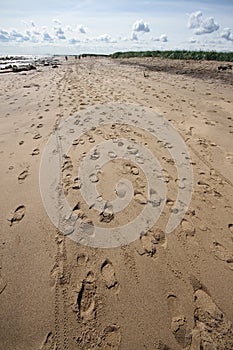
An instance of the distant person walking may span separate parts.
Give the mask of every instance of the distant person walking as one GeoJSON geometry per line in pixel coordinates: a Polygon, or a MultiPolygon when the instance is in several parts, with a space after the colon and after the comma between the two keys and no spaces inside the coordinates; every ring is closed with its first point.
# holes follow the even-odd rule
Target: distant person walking
{"type": "Polygon", "coordinates": [[[68,59],[68,57],[66,55],[65,58],[66,62],[68,59]]]}

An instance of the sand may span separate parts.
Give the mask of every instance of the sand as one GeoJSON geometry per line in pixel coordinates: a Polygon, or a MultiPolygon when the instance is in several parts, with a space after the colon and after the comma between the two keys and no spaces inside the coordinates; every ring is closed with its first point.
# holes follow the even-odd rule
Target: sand
{"type": "MultiPolygon", "coordinates": [[[[61,58],[63,64],[57,68],[43,67],[31,72],[1,74],[0,155],[1,163],[0,290],[0,348],[6,350],[119,349],[123,350],[144,349],[223,349],[233,349],[233,116],[232,71],[218,72],[218,62],[185,62],[154,59],[131,59],[126,61],[86,57],[79,60],[61,58]],[[80,194],[81,183],[77,175],[78,165],[98,143],[114,138],[128,138],[149,148],[161,162],[168,190],[167,197],[161,216],[156,224],[135,241],[115,248],[95,248],[78,243],[60,233],[48,217],[41,198],[39,176],[40,162],[48,140],[55,133],[60,122],[72,115],[77,115],[82,122],[88,114],[88,109],[106,111],[110,103],[139,105],[168,119],[184,140],[190,155],[194,178],[191,203],[182,221],[171,234],[164,233],[177,193],[177,171],[168,149],[153,141],[150,133],[135,126],[101,125],[75,141],[64,159],[61,175],[63,190],[74,213],[84,220],[109,228],[132,221],[140,213],[147,202],[146,179],[143,172],[133,162],[115,158],[114,153],[109,154],[111,161],[103,167],[100,178],[91,177],[102,196],[110,201],[115,200],[114,185],[122,173],[133,185],[133,202],[121,213],[114,215],[109,208],[101,214],[87,205],[80,194]]],[[[116,190],[119,197],[125,194],[123,185],[116,190]]]]}

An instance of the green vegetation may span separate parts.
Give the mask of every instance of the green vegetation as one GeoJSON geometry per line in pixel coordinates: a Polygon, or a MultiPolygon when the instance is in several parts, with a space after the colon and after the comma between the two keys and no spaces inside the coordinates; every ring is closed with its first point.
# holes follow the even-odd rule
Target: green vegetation
{"type": "Polygon", "coordinates": [[[88,54],[84,53],[79,56],[86,58],[84,57],[109,57],[109,55],[105,54],[100,54],[86,53],[88,54]]]}
{"type": "Polygon", "coordinates": [[[184,50],[174,51],[162,51],[156,50],[158,51],[141,51],[137,52],[132,51],[126,52],[117,52],[110,55],[113,58],[127,58],[136,57],[134,58],[143,57],[156,57],[173,59],[196,60],[203,60],[224,61],[233,62],[233,52],[226,52],[204,51],[188,51],[184,50]]]}

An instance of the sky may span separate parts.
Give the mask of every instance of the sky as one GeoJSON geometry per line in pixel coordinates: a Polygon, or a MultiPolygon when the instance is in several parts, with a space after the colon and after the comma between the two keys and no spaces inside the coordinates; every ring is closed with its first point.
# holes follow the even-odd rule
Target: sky
{"type": "Polygon", "coordinates": [[[117,51],[160,50],[175,50],[179,49],[200,50],[233,51],[233,0],[204,0],[200,1],[184,0],[180,1],[168,0],[94,0],[15,0],[0,0],[0,55],[19,54],[43,55],[49,54],[112,53],[117,51]]]}

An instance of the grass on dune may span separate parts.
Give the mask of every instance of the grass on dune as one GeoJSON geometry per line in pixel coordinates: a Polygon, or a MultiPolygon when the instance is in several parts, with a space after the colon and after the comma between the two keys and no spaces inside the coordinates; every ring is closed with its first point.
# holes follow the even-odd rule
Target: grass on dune
{"type": "Polygon", "coordinates": [[[113,58],[131,58],[136,57],[134,58],[143,57],[156,57],[172,59],[197,60],[223,61],[232,62],[233,62],[233,52],[227,52],[205,51],[189,51],[183,50],[171,51],[173,50],[167,51],[161,51],[158,50],[154,51],[136,51],[120,52],[116,52],[111,55],[109,55],[113,58]]]}

